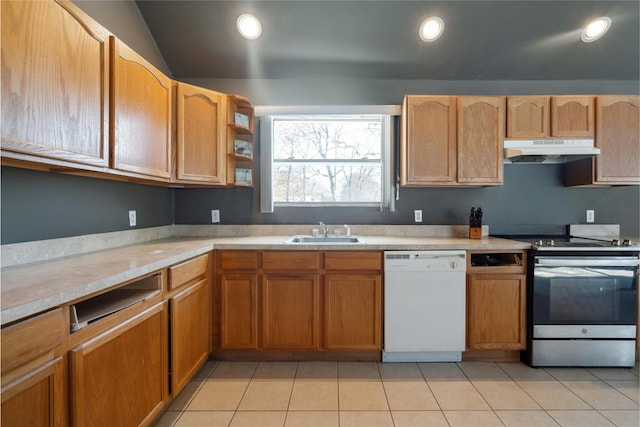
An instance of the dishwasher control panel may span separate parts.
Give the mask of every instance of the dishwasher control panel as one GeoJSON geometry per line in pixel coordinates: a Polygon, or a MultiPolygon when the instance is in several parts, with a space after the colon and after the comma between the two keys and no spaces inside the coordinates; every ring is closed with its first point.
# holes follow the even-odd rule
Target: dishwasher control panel
{"type": "Polygon", "coordinates": [[[385,254],[385,271],[461,271],[466,271],[466,251],[387,251],[385,254]]]}

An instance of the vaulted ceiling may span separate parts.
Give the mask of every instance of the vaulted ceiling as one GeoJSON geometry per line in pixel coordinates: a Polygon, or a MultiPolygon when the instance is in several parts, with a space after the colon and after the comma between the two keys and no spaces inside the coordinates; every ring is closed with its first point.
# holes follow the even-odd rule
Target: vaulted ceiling
{"type": "Polygon", "coordinates": [[[136,0],[137,4],[174,78],[263,78],[272,79],[307,78],[433,79],[456,80],[638,80],[640,75],[640,2],[636,0],[624,1],[450,1],[354,1],[320,0],[278,1],[136,0]],[[612,27],[602,39],[588,44],[580,40],[581,28],[599,15],[612,18],[612,27]],[[262,37],[253,41],[243,39],[236,30],[236,18],[243,13],[251,13],[261,20],[263,28],[262,37]],[[439,16],[445,21],[445,32],[436,42],[425,43],[418,38],[418,29],[422,21],[429,16],[439,16]]]}

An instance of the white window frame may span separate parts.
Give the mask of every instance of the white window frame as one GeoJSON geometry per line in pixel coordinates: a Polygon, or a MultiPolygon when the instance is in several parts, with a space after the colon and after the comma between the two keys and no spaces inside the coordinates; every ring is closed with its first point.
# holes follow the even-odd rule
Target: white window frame
{"type": "Polygon", "coordinates": [[[380,106],[256,106],[254,112],[260,123],[260,179],[261,213],[273,213],[276,207],[287,207],[291,206],[312,208],[320,206],[337,207],[354,207],[373,206],[377,207],[382,211],[395,211],[395,182],[393,178],[394,164],[394,140],[396,133],[394,116],[399,116],[402,108],[398,105],[384,105],[380,106]],[[272,124],[274,116],[286,116],[289,115],[293,116],[308,115],[320,116],[325,115],[378,115],[387,116],[383,124],[383,136],[381,182],[381,203],[314,203],[278,204],[273,202],[273,182],[272,171],[273,161],[272,124]]]}

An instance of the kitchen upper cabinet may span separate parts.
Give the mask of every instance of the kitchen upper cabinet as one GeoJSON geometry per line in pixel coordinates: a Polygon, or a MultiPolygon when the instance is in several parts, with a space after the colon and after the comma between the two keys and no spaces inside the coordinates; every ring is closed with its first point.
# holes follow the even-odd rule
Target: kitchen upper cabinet
{"type": "Polygon", "coordinates": [[[594,138],[594,96],[551,96],[551,136],[561,138],[594,138]]]}
{"type": "Polygon", "coordinates": [[[473,253],[468,257],[467,292],[467,348],[474,350],[520,350],[526,348],[526,281],[525,252],[521,251],[513,253],[473,253]],[[482,259],[488,260],[485,264],[482,259]]]}
{"type": "Polygon", "coordinates": [[[96,167],[109,167],[108,131],[109,127],[109,33],[68,1],[3,1],[1,13],[1,50],[2,54],[1,99],[1,141],[3,164],[9,159],[29,162],[82,168],[84,164],[96,167]]]}
{"type": "Polygon", "coordinates": [[[406,96],[403,103],[400,152],[401,170],[401,186],[419,186],[437,184],[452,184],[456,182],[456,104],[455,97],[428,96],[406,96]]]}
{"type": "Polygon", "coordinates": [[[114,327],[96,336],[70,351],[70,386],[72,406],[72,425],[77,426],[97,425],[108,426],[128,426],[149,425],[160,413],[168,401],[167,378],[167,311],[164,303],[159,303],[114,327]]]}
{"type": "Polygon", "coordinates": [[[506,119],[506,137],[515,139],[522,138],[545,138],[550,136],[550,96],[509,96],[506,100],[507,104],[506,119]]]}
{"type": "Polygon", "coordinates": [[[64,326],[62,309],[56,309],[51,311],[3,328],[1,334],[2,367],[1,416],[1,425],[6,427],[41,426],[64,426],[68,424],[66,389],[66,360],[62,352],[62,345],[64,334],[64,326]]]}
{"type": "Polygon", "coordinates": [[[505,97],[467,97],[457,98],[457,156],[458,160],[457,171],[457,180],[459,184],[476,185],[503,185],[503,152],[505,97]]]}
{"type": "Polygon", "coordinates": [[[507,124],[506,135],[508,139],[535,139],[558,138],[594,138],[594,97],[581,95],[575,96],[507,96],[507,124]]]}
{"type": "Polygon", "coordinates": [[[505,98],[501,97],[459,97],[415,96],[406,96],[403,104],[402,129],[400,148],[401,186],[480,186],[501,185],[503,181],[503,151],[505,98]]]}
{"type": "Polygon", "coordinates": [[[112,55],[112,109],[113,131],[111,135],[111,146],[113,154],[112,168],[129,173],[138,174],[143,178],[155,180],[168,181],[171,175],[172,153],[172,81],[147,61],[119,40],[112,37],[113,44],[112,55]]]}
{"type": "Polygon", "coordinates": [[[324,345],[326,349],[343,350],[375,350],[380,351],[382,347],[382,258],[380,252],[326,252],[325,257],[325,265],[326,271],[324,286],[324,345]]]}
{"type": "Polygon", "coordinates": [[[176,182],[185,183],[226,185],[226,156],[227,152],[226,143],[226,113],[227,95],[179,82],[177,86],[176,117],[176,182]]]}
{"type": "Polygon", "coordinates": [[[636,96],[609,95],[596,97],[596,125],[595,146],[601,150],[600,154],[592,159],[586,159],[568,163],[565,168],[566,185],[640,185],[640,97],[636,96]]]}

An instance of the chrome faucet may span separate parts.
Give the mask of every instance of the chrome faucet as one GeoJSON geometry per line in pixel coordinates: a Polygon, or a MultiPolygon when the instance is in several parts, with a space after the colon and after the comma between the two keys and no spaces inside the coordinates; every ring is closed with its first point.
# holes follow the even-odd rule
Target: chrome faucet
{"type": "Polygon", "coordinates": [[[351,236],[350,226],[346,224],[344,224],[344,227],[346,232],[346,236],[349,237],[351,236]]]}
{"type": "Polygon", "coordinates": [[[328,228],[325,224],[324,222],[320,221],[319,224],[323,231],[323,235],[324,237],[328,237],[328,228]]]}

